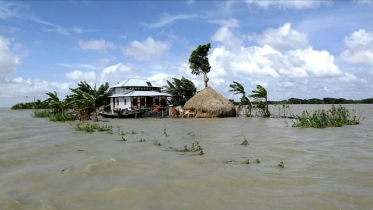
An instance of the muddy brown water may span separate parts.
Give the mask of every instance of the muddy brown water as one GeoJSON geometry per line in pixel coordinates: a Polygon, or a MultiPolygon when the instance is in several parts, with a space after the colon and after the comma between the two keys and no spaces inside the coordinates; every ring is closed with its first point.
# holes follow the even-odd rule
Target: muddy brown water
{"type": "MultiPolygon", "coordinates": [[[[348,105],[347,107],[360,110],[365,119],[360,125],[321,129],[300,129],[291,127],[291,120],[236,117],[236,118],[192,119],[169,118],[117,119],[100,119],[99,125],[113,125],[113,134],[102,132],[87,133],[75,130],[76,123],[56,123],[43,119],[30,117],[32,110],[14,111],[0,108],[0,209],[252,209],[373,209],[373,105],[348,105]],[[175,149],[183,149],[185,144],[189,147],[198,140],[205,154],[176,152],[175,149]],[[122,142],[117,130],[127,132],[124,136],[127,141],[122,142]],[[240,145],[244,136],[248,139],[249,145],[240,145]],[[284,162],[285,168],[277,167],[280,161],[284,162]],[[250,165],[240,163],[250,158],[250,165]],[[260,160],[259,164],[255,162],[256,158],[260,160]],[[166,128],[167,136],[163,135],[166,128]]],[[[322,108],[327,106],[293,105],[293,111],[322,108]]],[[[273,113],[277,107],[271,107],[273,113]]]]}

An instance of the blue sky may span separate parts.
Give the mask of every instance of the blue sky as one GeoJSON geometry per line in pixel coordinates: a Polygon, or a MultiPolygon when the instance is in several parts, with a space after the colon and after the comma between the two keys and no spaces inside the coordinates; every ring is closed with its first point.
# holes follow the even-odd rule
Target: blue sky
{"type": "Polygon", "coordinates": [[[43,100],[47,98],[46,92],[56,91],[62,100],[69,92],[69,87],[75,88],[80,80],[85,81],[93,85],[108,82],[110,86],[127,78],[138,77],[148,79],[160,85],[165,85],[167,80],[183,76],[193,81],[200,91],[203,87],[203,76],[195,76],[190,73],[188,61],[190,54],[198,45],[211,43],[212,47],[209,53],[209,60],[212,67],[209,75],[210,85],[227,98],[239,100],[239,96],[229,93],[229,85],[234,81],[240,82],[249,94],[259,83],[267,89],[269,100],[281,100],[293,97],[304,98],[342,97],[349,99],[373,98],[373,13],[373,0],[347,1],[315,0],[227,1],[185,1],[181,0],[165,1],[0,1],[0,107],[9,107],[16,103],[33,101],[34,98],[43,100]]]}

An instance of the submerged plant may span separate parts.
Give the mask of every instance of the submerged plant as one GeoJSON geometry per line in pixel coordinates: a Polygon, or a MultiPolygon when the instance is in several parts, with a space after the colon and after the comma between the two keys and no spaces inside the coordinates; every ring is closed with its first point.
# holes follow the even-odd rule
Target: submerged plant
{"type": "Polygon", "coordinates": [[[132,130],[131,134],[136,134],[138,133],[134,130],[132,130]]]}
{"type": "Polygon", "coordinates": [[[282,160],[278,165],[279,167],[284,168],[284,162],[282,160]]]}
{"type": "Polygon", "coordinates": [[[164,136],[167,137],[168,136],[166,127],[163,132],[164,136]]]}
{"type": "Polygon", "coordinates": [[[124,135],[123,137],[122,135],[121,140],[118,141],[123,141],[123,142],[128,140],[124,138],[124,135]]]}
{"type": "Polygon", "coordinates": [[[247,139],[245,138],[244,134],[240,134],[242,135],[244,139],[242,143],[239,145],[248,145],[249,144],[247,139]]]}
{"type": "Polygon", "coordinates": [[[250,162],[248,158],[247,160],[246,160],[240,163],[243,164],[250,164],[250,162]]]}
{"type": "Polygon", "coordinates": [[[301,115],[296,115],[295,120],[294,119],[292,127],[298,127],[305,128],[312,127],[317,128],[336,127],[340,127],[344,125],[356,125],[360,123],[361,116],[357,117],[354,109],[351,114],[345,107],[339,105],[337,109],[334,105],[328,110],[317,110],[310,114],[308,111],[303,111],[301,115]]]}
{"type": "Polygon", "coordinates": [[[175,150],[178,152],[195,152],[199,151],[200,152],[200,156],[201,155],[205,154],[203,152],[203,148],[200,146],[198,140],[196,143],[192,143],[192,145],[190,149],[189,150],[187,145],[184,146],[184,149],[180,150],[175,150]]]}
{"type": "Polygon", "coordinates": [[[257,163],[260,163],[260,160],[258,159],[257,158],[255,162],[257,163]]]}

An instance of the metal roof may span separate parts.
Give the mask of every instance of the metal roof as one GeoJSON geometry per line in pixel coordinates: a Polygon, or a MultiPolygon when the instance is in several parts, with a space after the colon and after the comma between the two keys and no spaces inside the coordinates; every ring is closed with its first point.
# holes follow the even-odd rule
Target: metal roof
{"type": "Polygon", "coordinates": [[[112,87],[112,88],[119,87],[162,87],[156,84],[152,83],[149,81],[145,79],[137,78],[129,78],[120,82],[113,86],[112,87]]]}
{"type": "Polygon", "coordinates": [[[118,94],[110,96],[108,97],[120,97],[133,96],[131,97],[138,96],[165,96],[170,97],[171,95],[167,93],[163,93],[155,91],[133,91],[123,94],[118,94]]]}

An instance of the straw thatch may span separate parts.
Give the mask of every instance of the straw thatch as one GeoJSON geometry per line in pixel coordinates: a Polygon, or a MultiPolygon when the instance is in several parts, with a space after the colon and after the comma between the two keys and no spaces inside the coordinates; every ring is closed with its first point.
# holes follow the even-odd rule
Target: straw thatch
{"type": "Polygon", "coordinates": [[[196,117],[202,118],[207,117],[236,117],[236,111],[235,107],[233,103],[229,101],[220,94],[210,87],[206,87],[194,96],[184,105],[184,109],[193,110],[197,111],[196,117]]]}

